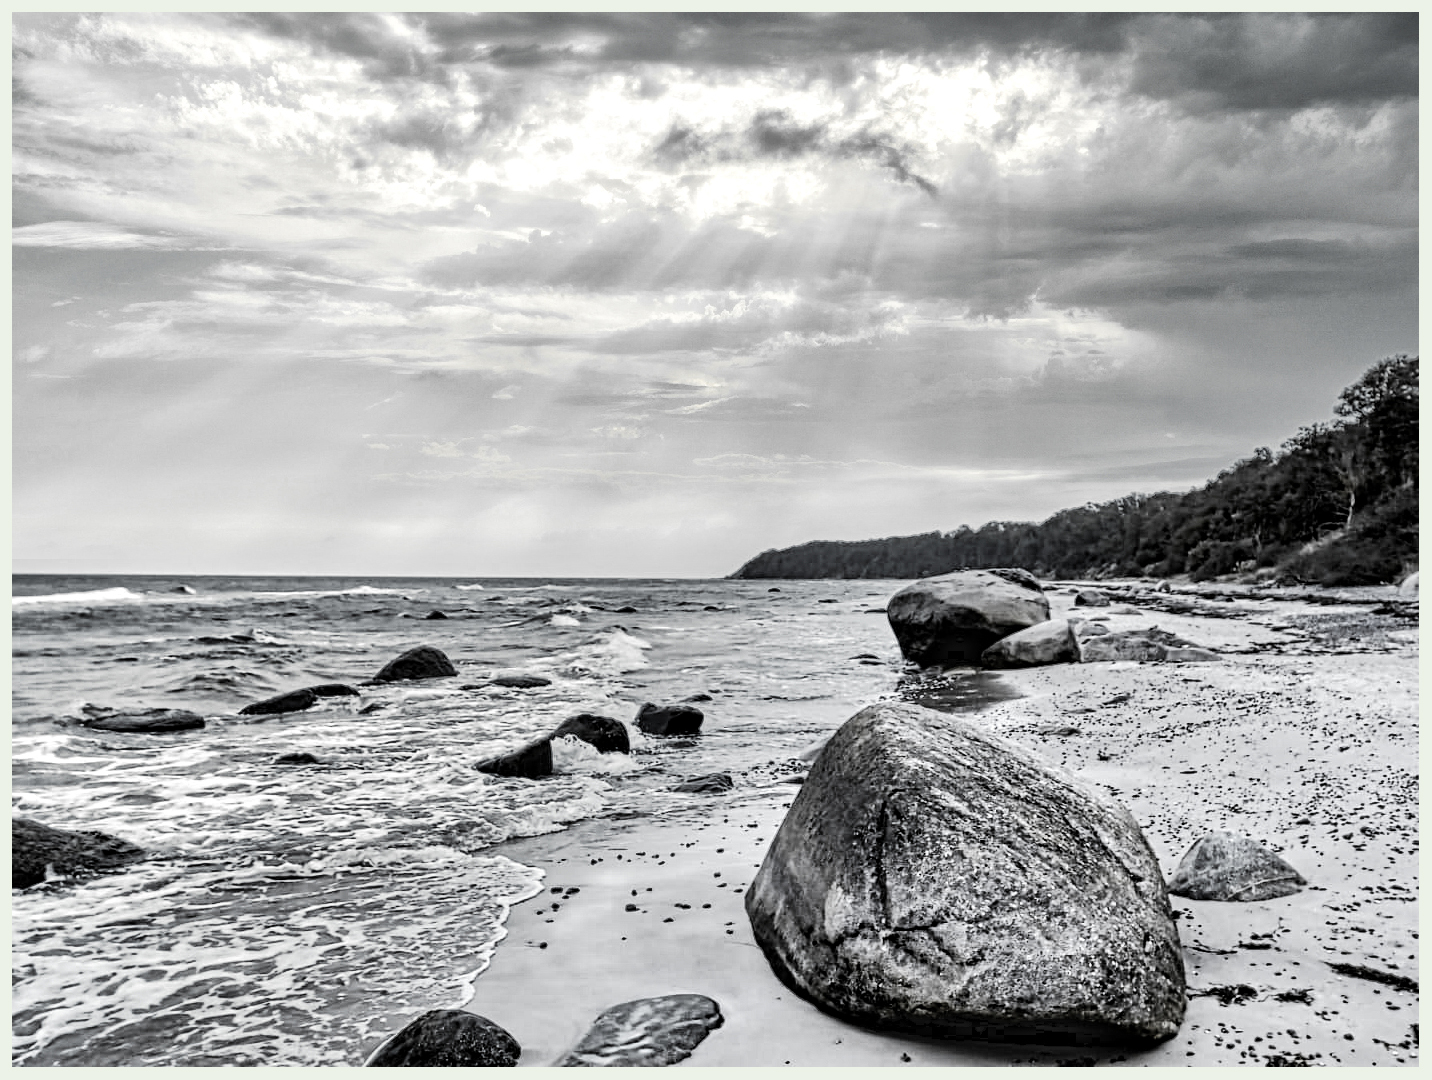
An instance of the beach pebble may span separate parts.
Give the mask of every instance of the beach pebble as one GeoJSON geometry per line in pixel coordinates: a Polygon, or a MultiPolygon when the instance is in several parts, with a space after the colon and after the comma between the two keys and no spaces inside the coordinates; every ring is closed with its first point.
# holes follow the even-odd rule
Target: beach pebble
{"type": "Polygon", "coordinates": [[[625,1002],[605,1010],[576,1046],[553,1064],[559,1067],[647,1067],[672,1065],[687,1058],[712,1030],[722,1025],[723,1019],[718,1003],[709,997],[695,994],[676,994],[625,1002]]]}
{"type": "Polygon", "coordinates": [[[55,876],[84,876],[98,872],[116,869],[146,857],[145,851],[136,845],[98,831],[72,831],[53,828],[26,818],[12,818],[12,888],[27,888],[55,876]]]}
{"type": "Polygon", "coordinates": [[[636,718],[636,723],[640,730],[647,734],[658,735],[693,735],[699,733],[705,715],[697,708],[687,705],[676,705],[660,707],[649,702],[641,706],[636,718]]]}
{"type": "Polygon", "coordinates": [[[563,721],[552,734],[551,738],[574,737],[588,743],[601,753],[619,752],[630,753],[630,739],[626,726],[616,719],[595,714],[583,713],[563,721]]]}
{"type": "Polygon", "coordinates": [[[904,657],[922,666],[976,662],[984,650],[1003,637],[1049,619],[1049,603],[1037,580],[1026,571],[1015,569],[965,570],[919,580],[895,593],[887,604],[887,617],[904,657]]]}
{"type": "Polygon", "coordinates": [[[310,708],[317,703],[318,697],[311,689],[300,689],[247,705],[239,711],[240,715],[272,715],[297,712],[310,708]]]}
{"type": "Polygon", "coordinates": [[[1216,831],[1197,840],[1184,855],[1168,884],[1169,892],[1189,899],[1223,901],[1258,901],[1290,895],[1300,891],[1306,884],[1305,879],[1291,866],[1270,850],[1248,837],[1223,831],[1216,831]]]}
{"type": "Polygon", "coordinates": [[[781,980],[825,1010],[873,1029],[999,1041],[1153,1043],[1177,1034],[1185,1009],[1184,959],[1157,861],[1133,816],[1112,799],[1077,781],[1030,751],[955,715],[887,701],[858,712],[832,736],[787,813],[744,900],[755,938],[781,980]]]}
{"type": "Polygon", "coordinates": [[[376,683],[434,678],[456,675],[456,670],[446,654],[433,646],[418,646],[406,652],[383,667],[372,681],[376,683]]]}
{"type": "Polygon", "coordinates": [[[512,1035],[494,1022],[477,1014],[451,1009],[435,1009],[421,1015],[378,1047],[365,1063],[366,1067],[515,1067],[521,1054],[521,1047],[512,1035]]]}
{"type": "Polygon", "coordinates": [[[1000,639],[981,653],[980,662],[986,668],[1017,668],[1078,661],[1078,652],[1073,630],[1067,620],[1053,619],[1037,624],[1000,639]]]}

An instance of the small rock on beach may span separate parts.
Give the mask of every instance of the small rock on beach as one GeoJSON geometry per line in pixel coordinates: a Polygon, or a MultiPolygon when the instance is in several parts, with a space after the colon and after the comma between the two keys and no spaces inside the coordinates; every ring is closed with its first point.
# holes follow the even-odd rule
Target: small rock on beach
{"type": "Polygon", "coordinates": [[[1307,883],[1301,874],[1276,854],[1249,837],[1217,830],[1201,838],[1185,853],[1168,884],[1169,893],[1195,900],[1250,902],[1282,897],[1299,892],[1307,883]]]}
{"type": "Polygon", "coordinates": [[[980,663],[988,668],[1016,668],[1078,661],[1078,649],[1070,623],[1062,618],[1042,622],[1000,639],[981,654],[980,663]]]}
{"type": "Polygon", "coordinates": [[[436,1009],[423,1014],[381,1044],[365,1063],[366,1067],[515,1067],[521,1054],[521,1047],[512,1035],[494,1022],[477,1014],[451,1009],[436,1009]]]}
{"type": "Polygon", "coordinates": [[[576,1046],[554,1064],[559,1067],[644,1067],[667,1066],[683,1060],[715,1029],[721,1026],[723,1019],[718,1003],[709,997],[695,994],[676,994],[625,1002],[605,1010],[576,1046]]]}

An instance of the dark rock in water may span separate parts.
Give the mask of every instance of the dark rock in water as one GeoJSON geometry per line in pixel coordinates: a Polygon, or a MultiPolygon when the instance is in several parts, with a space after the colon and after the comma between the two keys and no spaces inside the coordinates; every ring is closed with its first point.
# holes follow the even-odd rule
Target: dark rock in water
{"type": "Polygon", "coordinates": [[[981,653],[981,664],[988,668],[1019,668],[1077,661],[1079,654],[1074,634],[1067,620],[1055,619],[1039,623],[1001,639],[981,653]]]}
{"type": "Polygon", "coordinates": [[[766,590],[770,593],[780,593],[782,590],[778,587],[771,587],[766,590]]]}
{"type": "Polygon", "coordinates": [[[1111,601],[1109,596],[1101,590],[1091,588],[1077,591],[1074,598],[1074,606],[1097,607],[1106,607],[1110,605],[1111,601]]]}
{"type": "Polygon", "coordinates": [[[1113,631],[1097,636],[1089,634],[1090,624],[1081,624],[1076,630],[1081,662],[1092,662],[1130,660],[1152,662],[1200,662],[1215,661],[1219,659],[1218,653],[1197,646],[1173,634],[1154,627],[1144,630],[1113,631]]]}
{"type": "Polygon", "coordinates": [[[196,595],[196,591],[191,587],[185,584],[181,584],[175,586],[168,591],[172,593],[187,595],[196,595]]]}
{"type": "Polygon", "coordinates": [[[712,695],[705,693],[697,693],[684,698],[683,702],[689,703],[708,702],[713,700],[712,695]]]}
{"type": "Polygon", "coordinates": [[[629,735],[625,726],[616,719],[598,715],[583,713],[563,721],[552,734],[551,738],[571,736],[588,743],[602,753],[616,752],[629,753],[630,749],[629,735]]]}
{"type": "Polygon", "coordinates": [[[1197,840],[1184,855],[1168,884],[1168,892],[1191,899],[1244,902],[1264,900],[1290,895],[1300,891],[1306,884],[1305,878],[1277,855],[1248,837],[1218,830],[1197,840]]]}
{"type": "Polygon", "coordinates": [[[500,776],[536,779],[551,775],[553,767],[552,749],[549,739],[543,738],[503,755],[499,755],[479,763],[474,767],[479,771],[500,776]]]}
{"type": "Polygon", "coordinates": [[[554,1064],[559,1067],[655,1067],[671,1065],[687,1058],[709,1033],[723,1023],[719,1005],[711,998],[694,994],[678,994],[625,1002],[605,1010],[577,1045],[554,1064]]]}
{"type": "Polygon", "coordinates": [[[321,764],[320,760],[309,752],[293,752],[280,755],[273,760],[273,764],[280,765],[312,765],[321,764]]]}
{"type": "Polygon", "coordinates": [[[1001,638],[1049,619],[1049,603],[1036,579],[1026,571],[1014,569],[960,571],[919,580],[897,592],[887,604],[887,617],[905,658],[923,666],[978,662],[982,653],[1001,638]]]}
{"type": "Polygon", "coordinates": [[[426,620],[431,620],[448,619],[449,617],[446,613],[440,610],[433,610],[423,617],[426,620]]]}
{"type": "Polygon", "coordinates": [[[360,691],[350,685],[339,683],[327,683],[308,687],[307,691],[318,697],[360,696],[360,691]]]}
{"type": "Polygon", "coordinates": [[[381,682],[415,680],[451,676],[457,673],[449,658],[439,649],[429,646],[420,646],[406,652],[383,667],[372,681],[381,682]]]}
{"type": "Polygon", "coordinates": [[[71,831],[52,828],[25,818],[12,818],[12,888],[27,888],[45,880],[47,867],[56,875],[76,877],[119,868],[146,857],[144,850],[133,844],[97,831],[71,831]]]}
{"type": "Polygon", "coordinates": [[[359,715],[368,715],[380,711],[386,707],[385,703],[375,702],[363,707],[359,711],[359,715]]]}
{"type": "Polygon", "coordinates": [[[956,716],[902,704],[881,703],[858,712],[835,733],[815,760],[744,900],[756,938],[778,976],[794,990],[835,1015],[884,1031],[1003,1041],[1150,1043],[1174,1036],[1185,1014],[1185,984],[1181,948],[1157,861],[1132,816],[1121,806],[1021,747],[956,716]]]}
{"type": "Polygon", "coordinates": [[[703,605],[703,611],[714,612],[720,611],[723,609],[721,607],[714,605],[703,605]]]}
{"type": "Polygon", "coordinates": [[[879,660],[880,658],[874,654],[866,653],[858,654],[848,658],[852,660],[879,660]]]}
{"type": "Polygon", "coordinates": [[[541,687],[551,685],[552,680],[545,677],[529,675],[500,675],[492,678],[489,684],[504,687],[524,689],[541,687]]]}
{"type": "Polygon", "coordinates": [[[732,777],[725,773],[713,773],[687,780],[674,786],[672,790],[677,792],[696,793],[721,793],[731,790],[734,785],[732,777]]]}
{"type": "Polygon", "coordinates": [[[424,1013],[379,1046],[364,1064],[369,1067],[516,1067],[522,1048],[512,1035],[494,1022],[480,1015],[459,1010],[437,1009],[424,1013]]]}
{"type": "Polygon", "coordinates": [[[245,706],[239,711],[239,715],[272,715],[297,712],[313,707],[318,702],[318,695],[311,689],[300,689],[245,706]]]}
{"type": "Polygon", "coordinates": [[[635,721],[640,730],[648,734],[681,736],[698,734],[705,716],[699,709],[685,705],[678,705],[659,707],[651,703],[646,703],[641,706],[635,721]]]}
{"type": "Polygon", "coordinates": [[[152,708],[140,710],[117,710],[87,705],[84,710],[87,715],[81,722],[83,726],[97,730],[128,733],[162,733],[205,728],[204,718],[192,711],[163,708],[152,708]]]}
{"type": "Polygon", "coordinates": [[[616,613],[630,614],[631,613],[637,613],[638,609],[630,605],[626,605],[616,609],[616,613]]]}

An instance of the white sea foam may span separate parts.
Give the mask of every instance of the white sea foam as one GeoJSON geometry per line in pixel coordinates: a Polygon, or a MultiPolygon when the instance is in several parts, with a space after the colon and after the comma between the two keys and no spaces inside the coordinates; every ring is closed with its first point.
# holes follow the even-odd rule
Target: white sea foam
{"type": "Polygon", "coordinates": [[[577,627],[581,625],[580,621],[573,616],[559,613],[551,616],[549,625],[556,627],[562,627],[566,628],[577,627]]]}
{"type": "Polygon", "coordinates": [[[105,589],[91,591],[30,596],[12,596],[12,607],[46,604],[101,604],[124,603],[145,600],[143,594],[136,593],[124,587],[114,587],[105,589]]]}
{"type": "Polygon", "coordinates": [[[456,588],[460,590],[471,591],[479,591],[484,590],[485,586],[475,583],[470,584],[461,584],[454,586],[456,588]]]}

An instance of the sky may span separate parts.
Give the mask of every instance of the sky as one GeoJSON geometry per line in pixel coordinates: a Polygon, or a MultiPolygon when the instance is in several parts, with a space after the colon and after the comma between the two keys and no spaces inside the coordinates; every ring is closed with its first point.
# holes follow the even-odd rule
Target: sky
{"type": "Polygon", "coordinates": [[[864,539],[1027,519],[1133,492],[1186,490],[1331,413],[1339,391],[1384,355],[1417,351],[1417,15],[15,14],[13,15],[12,555],[17,572],[722,577],[762,550],[818,539],[864,539]]]}

